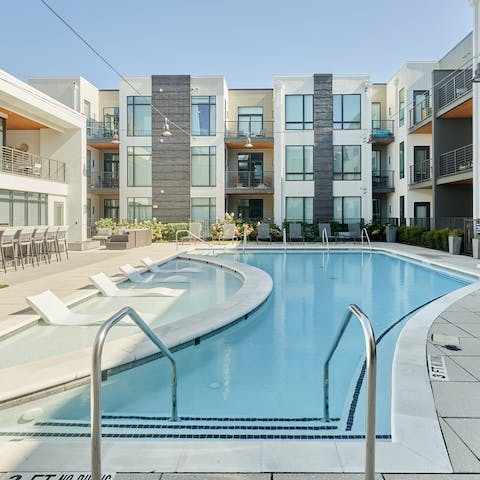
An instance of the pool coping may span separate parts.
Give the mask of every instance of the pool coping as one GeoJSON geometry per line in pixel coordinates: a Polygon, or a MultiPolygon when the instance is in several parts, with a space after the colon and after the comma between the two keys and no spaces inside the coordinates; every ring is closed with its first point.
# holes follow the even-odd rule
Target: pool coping
{"type": "MultiPolygon", "coordinates": [[[[227,300],[197,314],[190,315],[171,323],[154,328],[154,332],[168,348],[188,346],[197,339],[208,335],[248,315],[267,299],[273,287],[272,279],[267,273],[250,265],[199,255],[180,254],[172,257],[214,265],[220,268],[228,269],[242,278],[243,283],[239,290],[227,300]]],[[[31,362],[16,366],[0,369],[0,384],[9,387],[0,390],[0,407],[5,408],[32,400],[88,382],[90,370],[91,347],[84,347],[76,351],[31,362]]],[[[105,344],[102,362],[102,370],[109,370],[127,366],[132,366],[150,356],[157,354],[158,350],[144,334],[139,333],[110,341],[105,344]]],[[[95,289],[76,296],[69,305],[77,304],[99,293],[95,289]]]]}
{"type": "MultiPolygon", "coordinates": [[[[364,460],[364,442],[269,441],[188,441],[134,442],[105,440],[103,444],[104,471],[225,472],[359,472],[363,470],[364,460]]],[[[450,293],[423,308],[412,317],[402,331],[396,346],[393,367],[392,392],[392,442],[377,442],[376,472],[451,473],[452,469],[440,429],[426,367],[426,342],[428,329],[438,315],[455,302],[474,291],[480,289],[480,285],[474,283],[450,293]],[[431,429],[435,430],[433,436],[424,435],[431,429]],[[419,404],[418,395],[426,402],[419,404]],[[413,385],[412,379],[417,380],[417,386],[413,385]],[[405,426],[413,428],[410,432],[405,426]]],[[[29,440],[25,442],[0,442],[0,448],[6,447],[12,453],[15,446],[15,458],[28,458],[21,468],[43,470],[63,470],[63,465],[68,464],[70,469],[89,471],[89,442],[69,441],[60,443],[29,440]],[[54,465],[51,455],[55,452],[54,465]]],[[[456,268],[411,254],[391,250],[382,246],[372,249],[472,276],[473,272],[460,268],[456,268]]],[[[0,461],[0,472],[15,468],[17,464],[0,461]]],[[[337,250],[366,250],[348,247],[337,250]]],[[[322,250],[308,247],[301,250],[322,250]]]]}

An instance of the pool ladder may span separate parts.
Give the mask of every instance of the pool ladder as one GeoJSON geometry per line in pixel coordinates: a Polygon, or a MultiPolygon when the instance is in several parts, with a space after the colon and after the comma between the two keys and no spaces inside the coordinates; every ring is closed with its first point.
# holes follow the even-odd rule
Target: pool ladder
{"type": "Polygon", "coordinates": [[[101,362],[104,343],[109,330],[116,324],[125,317],[129,316],[133,321],[169,360],[172,368],[172,408],[171,421],[178,421],[177,408],[177,381],[176,362],[170,351],[141,318],[133,308],[129,307],[124,307],[102,324],[95,338],[92,350],[91,367],[90,395],[91,399],[91,466],[92,480],[101,480],[101,398],[101,385],[102,377],[101,362]]]}
{"type": "Polygon", "coordinates": [[[368,232],[366,228],[363,228],[361,231],[361,243],[363,247],[364,239],[365,238],[369,246],[370,251],[372,251],[372,247],[370,239],[368,232]]]}
{"type": "Polygon", "coordinates": [[[365,480],[374,480],[375,476],[375,427],[376,405],[376,372],[377,368],[376,341],[371,322],[358,306],[354,304],[350,304],[345,315],[344,319],[331,348],[324,364],[324,420],[328,422],[330,418],[329,409],[329,364],[352,317],[355,316],[360,322],[364,334],[366,353],[367,391],[366,424],[365,476],[365,480]]]}

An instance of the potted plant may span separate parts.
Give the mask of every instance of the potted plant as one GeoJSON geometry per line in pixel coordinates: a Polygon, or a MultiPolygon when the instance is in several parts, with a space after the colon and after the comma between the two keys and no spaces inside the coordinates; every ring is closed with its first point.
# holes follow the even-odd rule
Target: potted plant
{"type": "Polygon", "coordinates": [[[461,246],[463,235],[463,231],[460,229],[454,229],[449,231],[448,239],[449,247],[449,253],[453,255],[457,255],[460,254],[461,246]]]}
{"type": "Polygon", "coordinates": [[[387,242],[391,242],[391,243],[396,241],[397,228],[395,225],[387,224],[385,228],[386,240],[387,242]]]}

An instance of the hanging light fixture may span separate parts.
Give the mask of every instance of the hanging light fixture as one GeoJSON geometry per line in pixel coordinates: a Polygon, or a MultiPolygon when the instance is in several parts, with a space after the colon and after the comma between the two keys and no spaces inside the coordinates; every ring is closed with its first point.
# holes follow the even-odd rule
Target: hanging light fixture
{"type": "Polygon", "coordinates": [[[244,148],[253,148],[253,144],[251,143],[251,139],[248,135],[246,138],[246,143],[244,144],[244,148]]]}
{"type": "Polygon", "coordinates": [[[164,137],[171,137],[172,135],[171,131],[169,126],[167,117],[164,117],[164,123],[163,130],[161,134],[164,137]]]}

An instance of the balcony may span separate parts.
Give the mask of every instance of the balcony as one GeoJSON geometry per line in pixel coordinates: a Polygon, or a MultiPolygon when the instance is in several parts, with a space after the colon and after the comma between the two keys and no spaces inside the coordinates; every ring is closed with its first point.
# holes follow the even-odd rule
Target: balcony
{"type": "Polygon", "coordinates": [[[55,181],[64,183],[66,180],[66,164],[63,162],[35,155],[8,147],[0,147],[0,172],[30,177],[38,179],[55,181]]]}
{"type": "MultiPolygon", "coordinates": [[[[473,168],[473,156],[472,145],[470,144],[445,153],[441,154],[439,160],[439,177],[455,174],[463,174],[471,172],[473,168]]],[[[469,173],[468,178],[472,178],[469,173]]]]}
{"type": "Polygon", "coordinates": [[[441,82],[437,88],[437,97],[438,111],[448,106],[450,108],[456,108],[461,104],[468,100],[468,95],[472,90],[472,69],[465,69],[467,70],[462,70],[453,76],[447,76],[444,81],[441,82]]]}
{"type": "Polygon", "coordinates": [[[109,120],[109,122],[98,122],[91,119],[87,119],[87,142],[89,146],[100,149],[118,149],[119,140],[118,133],[118,118],[109,120]]]}
{"type": "Polygon", "coordinates": [[[110,172],[103,172],[99,175],[92,175],[88,177],[89,181],[88,188],[94,193],[102,193],[105,191],[111,192],[114,191],[118,191],[119,185],[119,178],[118,174],[113,174],[110,172]]]}
{"type": "Polygon", "coordinates": [[[274,190],[273,185],[273,171],[258,172],[252,171],[225,171],[225,193],[229,194],[230,193],[240,194],[245,193],[250,194],[273,193],[274,190]]]}
{"type": "Polygon", "coordinates": [[[420,162],[414,163],[416,164],[410,166],[410,175],[409,179],[410,181],[410,185],[413,185],[429,181],[432,179],[432,164],[431,159],[427,159],[420,162]]]}
{"type": "Polygon", "coordinates": [[[248,137],[249,138],[254,148],[258,149],[273,148],[273,121],[229,121],[225,122],[225,142],[228,147],[242,149],[245,145],[248,137]]]}
{"type": "Polygon", "coordinates": [[[372,129],[370,137],[368,142],[378,145],[386,145],[393,142],[394,138],[393,130],[394,126],[393,120],[372,120],[372,129]]]}
{"type": "Polygon", "coordinates": [[[388,193],[394,191],[394,171],[390,170],[384,170],[380,171],[372,171],[372,189],[373,193],[388,193]]]}
{"type": "Polygon", "coordinates": [[[423,101],[417,104],[409,110],[409,129],[410,133],[422,134],[425,133],[432,133],[432,126],[431,122],[432,118],[432,110],[431,106],[430,97],[426,97],[423,101]]]}

